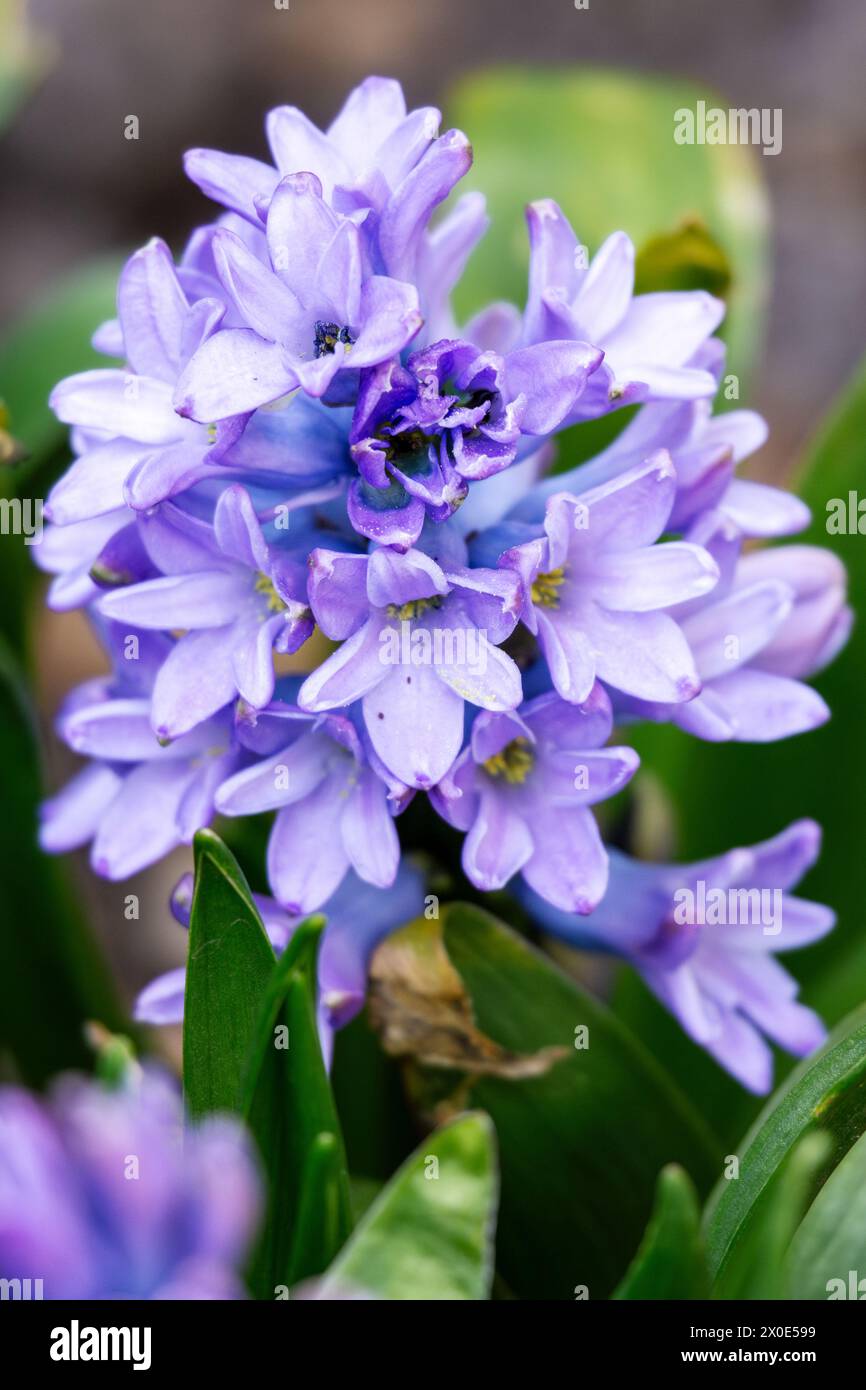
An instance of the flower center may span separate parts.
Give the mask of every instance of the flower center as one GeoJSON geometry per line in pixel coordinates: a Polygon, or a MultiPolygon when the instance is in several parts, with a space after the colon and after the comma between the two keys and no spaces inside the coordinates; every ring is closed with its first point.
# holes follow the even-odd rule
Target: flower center
{"type": "Polygon", "coordinates": [[[547,608],[558,608],[560,601],[560,595],[559,591],[565,578],[565,567],[560,567],[549,572],[538,574],[531,587],[531,598],[534,605],[547,608]]]}
{"type": "Polygon", "coordinates": [[[285,603],[276,591],[273,581],[266,575],[260,572],[256,577],[254,585],[255,592],[265,599],[267,608],[270,612],[277,613],[282,612],[286,607],[285,603]]]}
{"type": "Polygon", "coordinates": [[[316,321],[315,326],[314,349],[316,358],[329,354],[334,354],[338,342],[349,346],[355,341],[348,327],[325,321],[316,321]]]}
{"type": "Polygon", "coordinates": [[[518,736],[507,744],[501,751],[484,761],[483,768],[493,778],[503,777],[508,784],[517,785],[524,783],[534,764],[534,754],[528,739],[523,736],[518,736]]]}
{"type": "Polygon", "coordinates": [[[421,598],[407,602],[401,605],[395,604],[388,605],[386,611],[389,617],[396,618],[401,621],[410,621],[419,617],[428,610],[441,608],[442,602],[442,597],[437,595],[427,598],[421,598]]]}
{"type": "Polygon", "coordinates": [[[435,437],[427,434],[419,428],[403,431],[390,432],[392,427],[386,427],[377,436],[387,447],[385,456],[387,461],[396,463],[406,472],[405,465],[415,458],[426,461],[428,447],[435,437]]]}

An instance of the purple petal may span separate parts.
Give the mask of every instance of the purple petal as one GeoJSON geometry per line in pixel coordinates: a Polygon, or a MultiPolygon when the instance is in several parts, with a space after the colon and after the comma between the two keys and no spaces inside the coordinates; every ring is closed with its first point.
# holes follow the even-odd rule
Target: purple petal
{"type": "Polygon", "coordinates": [[[99,602],[99,609],[105,616],[146,628],[167,630],[216,628],[233,621],[243,600],[248,596],[248,580],[242,571],[214,570],[188,574],[169,575],[105,594],[99,602]]]}
{"type": "Polygon", "coordinates": [[[419,238],[433,211],[470,167],[472,158],[471,146],[463,132],[451,130],[433,143],[419,162],[394,192],[382,216],[379,231],[379,243],[387,273],[399,279],[413,279],[419,238]]]}
{"type": "Polygon", "coordinates": [[[538,344],[512,351],[506,360],[506,379],[508,392],[512,399],[523,393],[526,402],[521,418],[521,427],[524,433],[538,435],[550,433],[562,423],[583,391],[587,378],[599,365],[603,356],[601,351],[587,343],[559,341],[538,344]]]}
{"type": "Polygon", "coordinates": [[[506,794],[497,794],[491,789],[486,788],[480,795],[477,815],[464,843],[462,861],[465,873],[472,883],[482,891],[494,891],[502,888],[526,863],[534,853],[533,838],[525,822],[506,794]]]}
{"type": "Polygon", "coordinates": [[[213,252],[220,279],[232,298],[243,320],[262,338],[270,342],[283,342],[300,330],[304,317],[300,304],[285,283],[249,251],[241,239],[227,229],[218,229],[213,240],[213,252]]]}
{"type": "Polygon", "coordinates": [[[354,869],[364,881],[386,889],[394,882],[400,859],[400,844],[393,818],[388,807],[387,788],[370,768],[363,768],[346,802],[340,821],[340,829],[345,850],[354,869]]]}
{"type": "Polygon", "coordinates": [[[365,280],[361,290],[360,309],[361,328],[356,341],[352,346],[345,364],[354,368],[374,365],[401,351],[423,324],[415,286],[381,276],[373,276],[365,280]]]}
{"type": "Polygon", "coordinates": [[[207,149],[193,149],[185,152],[184,166],[187,176],[210,198],[246,218],[258,222],[255,204],[257,199],[270,197],[278,182],[278,174],[274,169],[258,160],[207,149]]]}
{"type": "Polygon", "coordinates": [[[364,698],[363,705],[365,724],[375,751],[392,773],[407,785],[422,788],[432,786],[444,776],[460,751],[463,735],[463,700],[439,679],[431,667],[389,667],[380,665],[379,670],[387,673],[364,698]]]}
{"type": "Polygon", "coordinates": [[[151,716],[152,724],[161,739],[176,739],[210,717],[235,697],[237,690],[232,659],[231,628],[210,628],[204,631],[188,633],[178,640],[159,670],[154,687],[151,716]]]}
{"type": "Polygon", "coordinates": [[[96,369],[63,379],[52,391],[49,402],[53,411],[62,422],[117,434],[143,443],[162,444],[173,442],[183,433],[184,426],[177,418],[172,407],[170,387],[165,383],[152,378],[125,373],[116,369],[96,369]]]}
{"type": "Polygon", "coordinates": [[[185,324],[188,314],[188,304],[177,278],[171,253],[163,240],[155,238],[128,260],[120,276],[118,286],[118,313],[128,361],[133,371],[140,375],[160,379],[173,385],[180,365],[185,324]]]}
{"type": "Polygon", "coordinates": [[[275,897],[289,911],[300,915],[320,908],[338,887],[349,867],[349,859],[340,837],[333,834],[334,826],[342,808],[343,783],[341,779],[327,778],[310,795],[278,812],[269,841],[267,859],[268,879],[275,897]]]}
{"type": "Polygon", "coordinates": [[[279,346],[263,339],[250,329],[226,329],[219,331],[203,343],[187,365],[178,382],[174,399],[176,409],[180,415],[208,422],[253,410],[284,395],[297,385],[297,378],[279,346]]]}

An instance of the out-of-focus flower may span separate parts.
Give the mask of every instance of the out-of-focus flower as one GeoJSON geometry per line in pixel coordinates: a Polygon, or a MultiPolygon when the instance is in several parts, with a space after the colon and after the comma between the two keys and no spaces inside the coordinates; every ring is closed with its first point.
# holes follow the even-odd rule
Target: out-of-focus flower
{"type": "Polygon", "coordinates": [[[686,866],[641,863],[612,850],[610,857],[610,882],[604,899],[589,918],[576,919],[554,909],[542,898],[524,893],[524,900],[549,931],[579,946],[618,952],[631,962],[689,1035],[750,1090],[765,1094],[772,1085],[773,1055],[763,1035],[795,1055],[806,1055],[822,1043],[826,1031],[816,1013],[797,1002],[798,984],[773,957],[776,952],[800,948],[823,937],[836,920],[830,908],[792,896],[790,892],[819,856],[821,833],[814,821],[800,820],[769,841],[686,866]]]}
{"type": "Polygon", "coordinates": [[[118,1300],[123,1299],[224,1300],[245,1297],[239,1271],[254,1233],[259,1209],[259,1181],[245,1132],[230,1117],[212,1117],[184,1133],[182,1102],[176,1085],[154,1070],[147,1071],[114,1091],[72,1075],[60,1080],[47,1104],[14,1087],[0,1088],[0,1274],[5,1279],[40,1280],[44,1299],[118,1300]]]}

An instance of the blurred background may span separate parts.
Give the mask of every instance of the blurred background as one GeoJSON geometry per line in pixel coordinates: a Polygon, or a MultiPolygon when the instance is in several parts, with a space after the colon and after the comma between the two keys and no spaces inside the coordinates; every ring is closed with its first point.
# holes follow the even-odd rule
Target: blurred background
{"type": "MultiPolygon", "coordinates": [[[[28,9],[32,32],[19,35],[31,70],[27,97],[0,138],[0,172],[7,215],[0,228],[0,305],[4,322],[14,321],[54,280],[93,257],[126,252],[158,232],[179,252],[191,227],[213,212],[181,172],[182,151],[198,144],[265,157],[263,113],[281,102],[301,106],[318,124],[328,124],[349,88],[371,71],[401,79],[410,106],[437,103],[451,125],[451,94],[466,74],[508,63],[551,67],[578,64],[686,77],[723,106],[782,108],[784,145],[778,157],[754,156],[769,193],[772,276],[764,347],[744,384],[743,396],[769,418],[772,434],[751,475],[785,479],[802,445],[858,360],[864,341],[866,189],[866,9],[861,0],[591,0],[585,10],[566,0],[290,0],[286,8],[261,0],[34,0],[28,9]],[[124,120],[138,116],[140,139],[124,139],[124,120]]],[[[183,936],[168,918],[164,899],[189,857],[179,854],[140,883],[101,885],[78,863],[76,881],[128,1000],[158,970],[183,959],[183,936]],[[123,904],[130,891],[140,894],[141,920],[127,920],[123,904]]],[[[44,721],[73,683],[91,672],[99,658],[83,623],[73,615],[45,615],[34,648],[44,721]]],[[[51,786],[69,773],[69,760],[47,739],[51,786]]],[[[578,191],[594,227],[603,213],[591,180],[578,191]]],[[[25,7],[3,0],[7,19],[25,7]]],[[[538,130],[539,156],[547,136],[542,123],[538,130]]]]}

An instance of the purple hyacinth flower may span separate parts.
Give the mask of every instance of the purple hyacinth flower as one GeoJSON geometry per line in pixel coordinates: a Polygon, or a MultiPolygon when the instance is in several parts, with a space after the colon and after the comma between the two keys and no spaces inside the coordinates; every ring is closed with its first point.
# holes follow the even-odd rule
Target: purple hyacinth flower
{"type": "Polygon", "coordinates": [[[806,1055],[822,1043],[826,1031],[817,1015],[796,1001],[797,983],[772,956],[776,952],[799,948],[820,939],[833,927],[835,916],[828,907],[791,896],[790,891],[819,856],[821,833],[815,822],[802,819],[768,841],[695,864],[663,865],[640,863],[611,850],[609,887],[604,899],[588,919],[575,920],[538,897],[522,894],[523,900],[548,931],[576,944],[614,951],[630,961],[687,1032],[747,1088],[762,1095],[772,1088],[773,1055],[762,1035],[796,1055],[806,1055]]]}
{"type": "Polygon", "coordinates": [[[691,648],[703,689],[689,704],[647,703],[629,698],[617,699],[618,712],[657,722],[672,722],[696,736],[711,741],[767,742],[805,732],[826,722],[830,712],[821,696],[800,680],[827,665],[847,639],[852,615],[845,602],[846,582],[844,567],[831,552],[807,545],[768,549],[741,556],[738,530],[720,514],[706,514],[690,533],[716,558],[722,576],[718,585],[707,597],[671,610],[691,648]]]}
{"type": "Polygon", "coordinates": [[[193,353],[219,327],[225,308],[216,298],[188,302],[165,243],[156,238],[127,261],[118,284],[119,326],[128,369],[99,368],[66,378],[55,387],[49,401],[58,418],[84,432],[85,449],[50,492],[45,509],[47,519],[65,525],[103,515],[127,504],[144,509],[220,469],[219,461],[244,428],[245,416],[239,414],[211,426],[179,418],[171,401],[177,380],[193,353]]]}
{"type": "Polygon", "coordinates": [[[309,600],[322,632],[343,644],[305,680],[298,697],[301,707],[315,712],[344,707],[360,699],[368,736],[377,755],[394,776],[409,787],[427,788],[439,781],[456,757],[463,742],[464,702],[491,710],[515,709],[521,700],[521,680],[516,663],[497,646],[513,631],[517,616],[518,582],[509,572],[451,566],[446,569],[419,549],[404,554],[382,547],[363,557],[316,549],[310,558],[309,600]]]}
{"type": "Polygon", "coordinates": [[[717,386],[711,373],[692,360],[724,317],[724,303],[703,291],[654,293],[633,296],[635,249],[625,232],[616,232],[605,241],[590,264],[570,224],[556,203],[546,198],[530,205],[527,211],[531,250],[528,298],[522,326],[522,341],[531,343],[567,337],[589,342],[604,350],[605,360],[573,413],[572,420],[589,419],[615,407],[648,400],[693,398],[713,395],[717,386]]]}
{"type": "MultiPolygon", "coordinates": [[[[366,994],[369,960],[380,940],[420,915],[425,905],[423,875],[413,866],[404,860],[388,890],[376,889],[350,870],[335,893],[320,908],[327,919],[318,958],[318,1008],[319,1032],[326,1064],[330,1066],[334,1032],[346,1025],[362,1008],[366,994]]],[[[159,1026],[183,1021],[186,969],[183,965],[156,978],[140,993],[135,1006],[136,1021],[159,1026]]],[[[254,900],[275,953],[281,954],[303,917],[286,911],[271,897],[254,893],[254,900]]],[[[185,875],[172,896],[172,912],[181,924],[188,927],[193,884],[192,875],[185,875]]]]}
{"type": "Polygon", "coordinates": [[[260,1186],[250,1145],[241,1126],[228,1116],[211,1117],[184,1132],[182,1100],[175,1083],[150,1067],[120,1089],[109,1090],[73,1074],[60,1079],[46,1103],[13,1086],[0,1089],[0,1275],[3,1279],[39,1281],[44,1299],[116,1300],[129,1299],[226,1300],[246,1297],[239,1273],[256,1228],[260,1205],[260,1186]]]}
{"type": "Polygon", "coordinates": [[[191,843],[195,832],[212,820],[214,792],[236,767],[239,755],[234,739],[231,712],[227,709],[200,723],[167,747],[160,743],[151,725],[151,690],[172,646],[169,639],[161,634],[131,632],[121,626],[107,625],[102,634],[114,660],[115,675],[86,682],[71,694],[58,716],[58,734],[74,751],[93,760],[41,808],[39,842],[46,852],[63,853],[91,842],[91,864],[96,873],[113,880],[124,879],[155,862],[180,845],[191,843]]]}
{"type": "MultiPolygon", "coordinates": [[[[582,492],[618,477],[663,448],[669,452],[676,471],[677,493],[666,528],[674,533],[686,529],[708,508],[719,510],[744,536],[770,538],[790,535],[809,526],[810,509],[796,496],[774,487],[734,476],[738,464],[762,447],[768,433],[765,421],[752,410],[732,410],[713,416],[711,401],[703,399],[651,402],[644,406],[608,448],[588,462],[539,482],[521,497],[508,515],[515,520],[537,521],[542,517],[545,501],[558,491],[582,492]]],[[[697,353],[694,361],[720,378],[724,363],[724,346],[712,339],[697,353]]]]}
{"type": "Polygon", "coordinates": [[[662,451],[640,466],[581,495],[557,493],[547,502],[543,536],[516,545],[500,556],[500,564],[516,572],[522,581],[522,621],[538,637],[554,686],[563,698],[579,703],[586,699],[596,678],[630,694],[652,699],[650,692],[663,692],[666,702],[690,701],[700,688],[693,659],[680,628],[664,610],[668,605],[708,593],[719,577],[712,557],[699,545],[683,542],[654,544],[665,530],[676,493],[676,475],[669,456],[662,451]]]}
{"type": "Polygon", "coordinates": [[[603,748],[612,731],[611,704],[603,688],[596,684],[585,702],[571,705],[551,691],[508,713],[479,713],[473,724],[469,742],[446,777],[430,793],[432,804],[449,823],[467,833],[461,861],[468,878],[482,891],[501,889],[517,873],[543,897],[566,912],[589,913],[603,897],[607,882],[607,856],[589,806],[619,792],[640,764],[637,754],[628,747],[603,748]]]}
{"type": "Polygon", "coordinates": [[[351,867],[364,880],[383,889],[395,882],[401,851],[393,817],[405,805],[406,789],[397,789],[379,776],[377,763],[349,716],[333,714],[318,717],[277,701],[260,713],[241,711],[237,734],[243,745],[259,754],[257,761],[233,774],[217,791],[216,806],[223,815],[238,816],[277,810],[268,845],[268,878],[275,897],[287,911],[297,915],[317,910],[337,889],[351,867]]]}
{"type": "Polygon", "coordinates": [[[299,386],[315,398],[323,395],[340,369],[370,367],[401,351],[421,325],[416,288],[400,280],[365,272],[361,234],[354,220],[336,214],[323,197],[320,183],[313,174],[297,173],[281,181],[272,198],[267,215],[268,264],[261,261],[238,236],[225,228],[215,231],[212,248],[220,280],[247,328],[224,328],[202,343],[179,379],[173,402],[180,415],[202,421],[229,418],[276,400],[299,386]]]}
{"type": "Polygon", "coordinates": [[[422,108],[407,114],[401,86],[396,80],[371,76],[353,90],[325,134],[301,110],[290,106],[277,107],[267,115],[266,130],[275,168],[256,160],[205,149],[190,150],[185,157],[186,172],[207,196],[255,222],[282,177],[301,171],[313,172],[321,182],[326,197],[354,210],[366,207],[382,212],[391,195],[436,141],[441,115],[434,107],[422,108]]]}
{"type": "Polygon", "coordinates": [[[436,522],[446,520],[465,498],[471,483],[500,472],[515,461],[522,436],[546,436],[560,425],[601,360],[601,353],[583,343],[551,342],[516,350],[504,357],[460,340],[443,340],[411,355],[405,367],[393,360],[363,374],[350,436],[352,456],[362,473],[349,492],[349,515],[355,529],[369,538],[405,549],[418,541],[426,515],[436,522]]]}
{"type": "Polygon", "coordinates": [[[273,652],[294,652],[309,636],[314,625],[305,599],[305,564],[292,552],[267,543],[248,491],[235,483],[219,494],[212,528],[168,504],[142,525],[145,542],[162,570],[158,577],[107,592],[96,606],[106,617],[148,629],[187,630],[173,645],[154,681],[152,714],[153,728],[161,739],[176,739],[239,696],[258,709],[271,700],[275,682],[273,652]]]}

